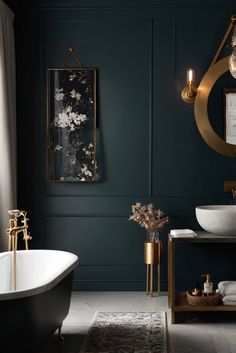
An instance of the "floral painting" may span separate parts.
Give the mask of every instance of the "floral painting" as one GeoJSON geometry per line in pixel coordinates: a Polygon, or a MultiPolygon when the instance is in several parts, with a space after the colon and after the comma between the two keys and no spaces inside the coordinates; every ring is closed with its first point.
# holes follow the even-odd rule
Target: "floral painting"
{"type": "Polygon", "coordinates": [[[96,69],[76,69],[68,68],[66,69],[48,69],[48,165],[47,176],[49,181],[72,182],[94,182],[96,179],[96,125],[96,69]]]}

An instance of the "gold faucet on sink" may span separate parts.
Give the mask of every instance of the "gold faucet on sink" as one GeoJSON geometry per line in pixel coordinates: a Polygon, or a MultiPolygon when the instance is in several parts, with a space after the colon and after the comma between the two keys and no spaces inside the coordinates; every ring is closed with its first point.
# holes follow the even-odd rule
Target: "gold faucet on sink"
{"type": "Polygon", "coordinates": [[[29,218],[27,218],[27,212],[22,210],[9,210],[8,213],[10,215],[9,224],[7,229],[6,232],[9,238],[8,243],[8,251],[13,251],[13,286],[15,291],[16,289],[16,254],[18,242],[18,234],[22,232],[23,234],[23,238],[25,241],[25,247],[27,251],[28,249],[28,240],[31,240],[32,238],[28,232],[28,224],[29,218]],[[18,224],[20,223],[21,225],[18,224]]]}

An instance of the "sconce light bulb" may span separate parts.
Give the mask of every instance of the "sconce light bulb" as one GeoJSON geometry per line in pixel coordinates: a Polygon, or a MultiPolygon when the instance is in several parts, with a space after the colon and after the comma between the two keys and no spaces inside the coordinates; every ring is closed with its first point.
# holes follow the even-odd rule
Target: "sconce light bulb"
{"type": "Polygon", "coordinates": [[[232,53],[229,58],[229,69],[231,74],[235,79],[236,77],[236,46],[234,46],[233,49],[232,53]]]}
{"type": "Polygon", "coordinates": [[[187,69],[186,86],[182,89],[181,96],[184,102],[187,103],[194,103],[195,98],[197,93],[197,89],[194,84],[195,78],[195,74],[193,69],[191,68],[187,69]]]}
{"type": "Polygon", "coordinates": [[[187,83],[191,85],[194,83],[194,75],[195,77],[194,70],[191,68],[190,67],[187,71],[187,83]]]}

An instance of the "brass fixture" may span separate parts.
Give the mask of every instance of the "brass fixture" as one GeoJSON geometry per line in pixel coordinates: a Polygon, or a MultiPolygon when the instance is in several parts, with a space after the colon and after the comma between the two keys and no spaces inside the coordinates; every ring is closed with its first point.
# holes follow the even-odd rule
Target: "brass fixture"
{"type": "Polygon", "coordinates": [[[144,245],[144,262],[146,265],[146,295],[150,294],[151,298],[153,294],[153,265],[157,265],[157,271],[158,281],[157,286],[158,294],[160,294],[160,267],[161,253],[162,243],[160,240],[157,242],[145,242],[144,245]]]}
{"type": "Polygon", "coordinates": [[[32,239],[32,238],[28,232],[28,224],[29,218],[27,218],[27,212],[22,210],[9,210],[8,213],[10,216],[9,223],[8,227],[6,231],[8,238],[9,236],[8,243],[8,251],[13,251],[13,289],[16,290],[16,254],[18,243],[18,234],[22,232],[23,234],[23,238],[25,242],[25,247],[27,251],[28,249],[28,241],[32,239]],[[23,225],[19,225],[20,222],[23,225]]]}
{"type": "Polygon", "coordinates": [[[228,192],[230,193],[232,192],[233,194],[233,190],[236,190],[236,180],[232,180],[234,181],[224,181],[224,192],[228,192]]]}
{"type": "Polygon", "coordinates": [[[212,127],[210,121],[208,114],[208,99],[211,91],[215,83],[219,77],[229,70],[229,56],[217,61],[220,53],[225,43],[233,28],[236,24],[236,15],[231,17],[231,22],[217,51],[208,69],[198,87],[194,106],[195,118],[198,129],[201,135],[207,144],[213,149],[217,152],[225,156],[232,157],[236,157],[236,145],[231,144],[226,142],[220,137],[216,133],[212,127]]]}
{"type": "Polygon", "coordinates": [[[235,15],[230,19],[232,20],[233,30],[232,40],[231,44],[232,48],[232,53],[229,58],[229,70],[231,74],[235,79],[236,77],[236,15],[235,15]]]}
{"type": "Polygon", "coordinates": [[[8,251],[12,251],[15,247],[17,251],[18,234],[22,232],[23,234],[23,238],[25,242],[25,249],[28,250],[28,241],[32,239],[32,238],[28,232],[28,224],[29,218],[27,218],[27,212],[22,210],[9,210],[8,213],[11,217],[9,220],[9,225],[7,229],[7,234],[9,238],[8,247],[8,251]],[[22,225],[23,226],[19,225],[18,226],[19,220],[22,225]]]}
{"type": "Polygon", "coordinates": [[[181,93],[181,96],[184,102],[187,103],[194,103],[197,92],[197,90],[195,86],[195,73],[193,69],[191,68],[190,67],[187,71],[187,74],[186,85],[183,89],[181,93]]]}

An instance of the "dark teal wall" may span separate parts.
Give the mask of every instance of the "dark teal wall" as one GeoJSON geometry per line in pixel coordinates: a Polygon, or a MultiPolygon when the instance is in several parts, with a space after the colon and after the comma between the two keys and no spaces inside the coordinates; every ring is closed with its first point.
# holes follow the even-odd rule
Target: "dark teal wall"
{"type": "MultiPolygon", "coordinates": [[[[230,196],[223,193],[223,181],[236,179],[236,160],[218,155],[205,144],[196,127],[192,105],[184,104],[179,95],[184,84],[186,69],[190,66],[195,68],[198,82],[207,69],[229,23],[231,15],[235,12],[232,1],[201,1],[192,5],[190,1],[85,1],[54,1],[41,0],[33,7],[30,2],[23,7],[19,17],[17,40],[18,46],[18,132],[19,154],[19,205],[30,210],[32,219],[33,246],[67,250],[79,255],[80,265],[75,273],[75,288],[82,290],[121,290],[144,289],[143,242],[146,234],[136,224],[128,222],[132,204],[138,201],[145,203],[152,202],[168,214],[172,221],[170,227],[163,230],[161,237],[164,242],[162,265],[162,289],[166,289],[167,275],[167,253],[166,246],[168,228],[188,228],[199,229],[194,213],[195,205],[214,203],[229,203],[230,196]],[[67,49],[70,45],[75,49],[84,65],[98,68],[98,112],[102,167],[104,176],[101,182],[94,184],[55,184],[45,182],[46,120],[46,68],[64,66],[67,49]]],[[[231,275],[230,260],[219,266],[217,248],[212,261],[207,260],[208,249],[190,247],[179,251],[178,269],[181,274],[179,285],[183,287],[203,272],[212,271],[216,279],[231,275]],[[185,265],[191,262],[192,269],[185,265]]],[[[218,114],[217,102],[212,108],[211,115],[218,114]]],[[[228,86],[236,86],[236,82],[229,78],[228,86]]],[[[227,257],[230,252],[226,247],[223,252],[227,257]]],[[[69,66],[75,66],[72,59],[69,66]]]]}

